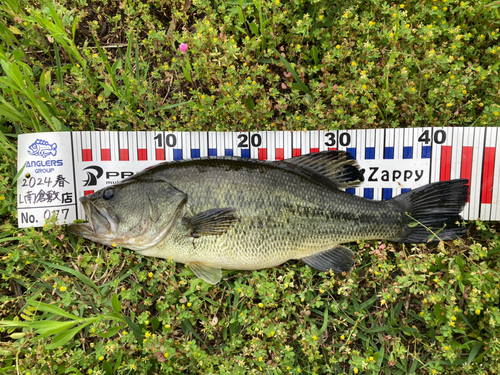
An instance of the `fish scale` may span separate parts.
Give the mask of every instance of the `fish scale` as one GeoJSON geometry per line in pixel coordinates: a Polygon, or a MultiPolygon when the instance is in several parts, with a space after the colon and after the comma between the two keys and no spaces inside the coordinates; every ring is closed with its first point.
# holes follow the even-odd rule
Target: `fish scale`
{"type": "Polygon", "coordinates": [[[454,224],[465,202],[467,192],[466,179],[431,184],[386,201],[374,201],[346,193],[338,187],[357,187],[361,175],[356,162],[343,151],[326,151],[310,156],[303,156],[283,162],[269,162],[231,157],[222,157],[167,163],[144,171],[118,184],[83,198],[82,202],[90,219],[90,224],[75,224],[68,228],[75,233],[102,243],[114,243],[131,248],[144,255],[172,259],[177,262],[187,263],[196,275],[212,283],[219,282],[221,269],[253,270],[277,266],[291,259],[302,259],[315,268],[340,272],[351,269],[353,253],[339,244],[364,239],[384,239],[406,242],[408,237],[425,242],[433,235],[422,227],[412,228],[413,221],[407,214],[432,226],[445,223],[449,226],[440,234],[446,239],[465,233],[454,224]],[[143,234],[128,238],[132,230],[143,234]],[[110,232],[111,220],[117,229],[110,232]]]}

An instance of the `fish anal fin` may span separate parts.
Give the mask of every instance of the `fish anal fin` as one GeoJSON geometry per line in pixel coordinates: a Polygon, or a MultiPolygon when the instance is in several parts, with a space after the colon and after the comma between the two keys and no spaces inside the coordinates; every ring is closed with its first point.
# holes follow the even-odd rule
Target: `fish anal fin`
{"type": "Polygon", "coordinates": [[[316,269],[325,272],[331,270],[336,273],[349,272],[354,264],[355,254],[348,248],[344,246],[338,246],[336,247],[314,255],[307,257],[301,259],[303,262],[316,269]]]}
{"type": "Polygon", "coordinates": [[[199,278],[210,284],[214,285],[218,283],[222,278],[222,274],[221,267],[217,265],[199,262],[191,262],[187,265],[193,273],[199,278]]]}
{"type": "Polygon", "coordinates": [[[351,188],[358,187],[364,181],[363,170],[361,170],[359,164],[354,159],[351,154],[345,151],[332,150],[303,155],[284,160],[284,162],[297,165],[323,175],[333,182],[339,188],[351,188]]]}
{"type": "Polygon", "coordinates": [[[183,219],[183,222],[189,229],[191,237],[198,238],[205,235],[220,235],[225,233],[236,223],[238,219],[235,213],[235,208],[217,208],[204,211],[189,218],[183,219]]]}

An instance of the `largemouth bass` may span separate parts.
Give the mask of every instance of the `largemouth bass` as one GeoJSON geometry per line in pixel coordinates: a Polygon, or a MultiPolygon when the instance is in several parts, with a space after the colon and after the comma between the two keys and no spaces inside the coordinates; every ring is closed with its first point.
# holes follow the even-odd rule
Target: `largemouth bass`
{"type": "Polygon", "coordinates": [[[145,170],[121,182],[81,198],[89,222],[69,225],[68,229],[72,233],[106,245],[119,245],[147,256],[172,259],[176,262],[186,263],[195,275],[212,284],[219,282],[222,275],[221,269],[254,270],[277,266],[291,259],[299,259],[320,271],[347,272],[353,267],[354,252],[340,244],[363,239],[367,240],[378,239],[413,243],[454,239],[465,234],[466,230],[457,224],[468,194],[467,180],[456,180],[429,184],[386,201],[375,201],[348,194],[340,189],[358,186],[364,179],[358,165],[347,153],[339,151],[327,151],[274,162],[229,157],[214,157],[164,163],[145,170]]]}

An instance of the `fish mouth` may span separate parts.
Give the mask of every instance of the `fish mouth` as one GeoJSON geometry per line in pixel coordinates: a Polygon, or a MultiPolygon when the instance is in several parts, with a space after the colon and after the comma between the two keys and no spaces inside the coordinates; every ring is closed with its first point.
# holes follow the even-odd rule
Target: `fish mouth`
{"type": "Polygon", "coordinates": [[[117,227],[117,223],[112,214],[111,215],[107,208],[96,205],[93,201],[86,198],[87,197],[82,197],[80,200],[84,208],[86,216],[88,220],[87,222],[79,223],[75,223],[68,225],[68,231],[73,234],[101,243],[106,244],[112,239],[114,233],[116,233],[117,227]]]}

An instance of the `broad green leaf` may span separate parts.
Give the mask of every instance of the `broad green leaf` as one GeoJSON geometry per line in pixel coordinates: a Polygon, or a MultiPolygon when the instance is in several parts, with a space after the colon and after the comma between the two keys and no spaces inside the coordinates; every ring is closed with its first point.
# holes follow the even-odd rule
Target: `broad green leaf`
{"type": "Polygon", "coordinates": [[[71,330],[60,333],[53,338],[52,343],[46,346],[46,349],[51,350],[63,346],[67,343],[79,332],[88,325],[92,323],[92,321],[90,321],[71,329],[71,330]]]}
{"type": "Polygon", "coordinates": [[[468,365],[471,365],[476,357],[480,349],[482,348],[483,344],[482,342],[477,342],[472,349],[470,353],[467,361],[468,365]]]}
{"type": "Polygon", "coordinates": [[[122,325],[121,325],[119,326],[113,327],[108,330],[107,332],[103,333],[99,333],[98,335],[103,338],[109,338],[116,335],[122,329],[126,326],[122,325]]]}
{"type": "Polygon", "coordinates": [[[65,321],[49,321],[46,320],[42,321],[37,321],[29,323],[27,327],[35,329],[36,333],[43,337],[57,334],[61,332],[69,329],[79,323],[79,320],[65,321]]]}
{"type": "Polygon", "coordinates": [[[118,296],[115,292],[113,295],[111,300],[113,309],[117,314],[120,314],[121,310],[121,306],[120,302],[118,298],[118,296]]]}
{"type": "Polygon", "coordinates": [[[74,315],[67,312],[56,306],[41,302],[34,301],[30,300],[27,300],[27,302],[38,310],[41,311],[51,313],[55,315],[59,315],[74,320],[82,320],[82,319],[74,315]]]}
{"type": "Polygon", "coordinates": [[[253,22],[249,24],[250,29],[255,35],[259,35],[259,30],[257,25],[253,22]]]}

